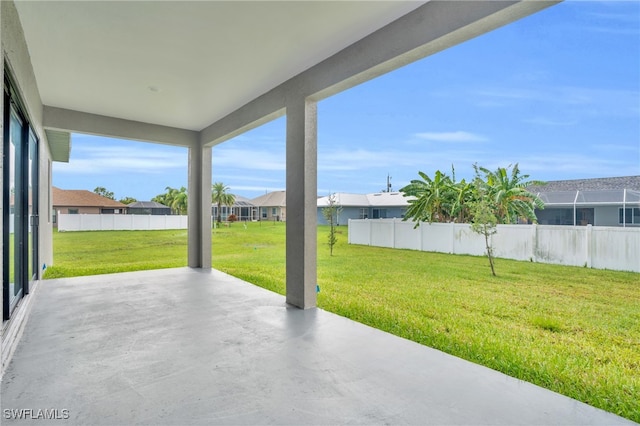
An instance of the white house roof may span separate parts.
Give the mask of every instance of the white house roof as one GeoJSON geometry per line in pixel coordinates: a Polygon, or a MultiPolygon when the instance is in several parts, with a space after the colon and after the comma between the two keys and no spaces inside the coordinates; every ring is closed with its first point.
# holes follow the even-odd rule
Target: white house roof
{"type": "Polygon", "coordinates": [[[164,208],[168,209],[171,208],[160,203],[152,201],[138,201],[128,205],[129,208],[164,208]]]}
{"type": "Polygon", "coordinates": [[[251,201],[252,204],[257,207],[286,207],[286,191],[273,191],[253,199],[251,201]]]}
{"type": "Polygon", "coordinates": [[[367,198],[369,202],[371,207],[382,206],[400,206],[402,207],[410,205],[408,201],[412,198],[403,197],[405,196],[402,193],[398,192],[391,192],[389,193],[379,193],[367,194],[367,198]]]}
{"type": "MultiPolygon", "coordinates": [[[[404,197],[402,193],[398,192],[393,192],[389,193],[356,194],[348,193],[338,193],[334,194],[337,205],[344,207],[405,207],[409,205],[408,201],[412,198],[404,197]]],[[[318,198],[317,207],[327,207],[329,200],[329,196],[318,198]]]]}

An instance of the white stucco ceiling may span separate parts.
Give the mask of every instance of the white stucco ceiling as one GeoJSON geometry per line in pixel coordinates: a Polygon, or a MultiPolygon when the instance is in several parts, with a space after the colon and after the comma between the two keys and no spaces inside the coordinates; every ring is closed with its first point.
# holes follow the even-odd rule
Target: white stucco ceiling
{"type": "Polygon", "coordinates": [[[16,5],[28,44],[40,94],[44,105],[193,130],[200,130],[274,87],[426,2],[382,1],[256,1],[195,1],[116,2],[112,1],[17,1],[16,5]]]}

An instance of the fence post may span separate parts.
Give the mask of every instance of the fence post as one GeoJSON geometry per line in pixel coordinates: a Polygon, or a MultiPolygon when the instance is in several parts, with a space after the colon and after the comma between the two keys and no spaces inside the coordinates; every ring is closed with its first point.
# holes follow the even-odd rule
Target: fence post
{"type": "Polygon", "coordinates": [[[537,249],[537,225],[538,224],[534,223],[530,226],[532,226],[532,235],[531,246],[531,252],[530,257],[533,262],[537,261],[536,257],[537,249]]]}
{"type": "Polygon", "coordinates": [[[592,264],[592,249],[591,245],[592,237],[592,226],[593,225],[589,224],[585,226],[585,238],[586,258],[585,262],[586,266],[590,268],[592,264]]]}
{"type": "Polygon", "coordinates": [[[449,225],[451,229],[451,246],[450,252],[451,254],[455,254],[455,224],[452,222],[451,222],[447,224],[449,225]]]}
{"type": "Polygon", "coordinates": [[[395,250],[396,246],[396,219],[392,219],[392,246],[395,250]]]}

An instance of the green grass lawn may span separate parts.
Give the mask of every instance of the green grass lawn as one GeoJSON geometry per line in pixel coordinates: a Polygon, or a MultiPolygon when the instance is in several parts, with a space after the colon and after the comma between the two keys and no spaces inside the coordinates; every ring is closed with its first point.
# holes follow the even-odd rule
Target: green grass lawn
{"type": "MultiPolygon", "coordinates": [[[[347,245],[347,227],[340,227],[333,258],[326,243],[327,227],[320,227],[318,241],[318,305],[322,308],[539,385],[631,419],[640,423],[640,274],[599,270],[496,259],[497,276],[492,278],[486,258],[347,245]]],[[[77,275],[186,265],[186,231],[126,231],[54,234],[56,266],[47,270],[47,277],[77,275]]],[[[213,263],[215,268],[281,294],[285,293],[285,228],[283,223],[250,223],[246,230],[241,223],[213,231],[213,263]]]]}
{"type": "Polygon", "coordinates": [[[45,273],[45,278],[54,278],[93,275],[121,272],[178,267],[187,266],[187,230],[169,230],[167,231],[119,231],[97,232],[92,231],[82,232],[54,232],[53,236],[54,252],[54,266],[50,266],[45,273]]]}

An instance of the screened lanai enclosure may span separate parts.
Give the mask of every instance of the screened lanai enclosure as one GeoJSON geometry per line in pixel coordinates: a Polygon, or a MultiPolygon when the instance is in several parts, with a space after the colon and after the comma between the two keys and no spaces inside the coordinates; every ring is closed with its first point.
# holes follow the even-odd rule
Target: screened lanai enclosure
{"type": "Polygon", "coordinates": [[[629,189],[611,189],[607,190],[578,190],[568,191],[538,192],[537,194],[545,204],[544,210],[536,210],[536,214],[539,224],[546,225],[564,225],[583,226],[587,225],[602,226],[640,226],[640,191],[629,189]]]}
{"type": "MultiPolygon", "coordinates": [[[[222,205],[220,208],[220,216],[222,221],[229,221],[229,217],[233,215],[236,221],[254,221],[259,219],[258,207],[251,203],[249,199],[240,196],[236,196],[235,203],[231,206],[222,205]]],[[[214,204],[212,207],[212,216],[215,221],[218,217],[218,206],[214,204]]]]}

